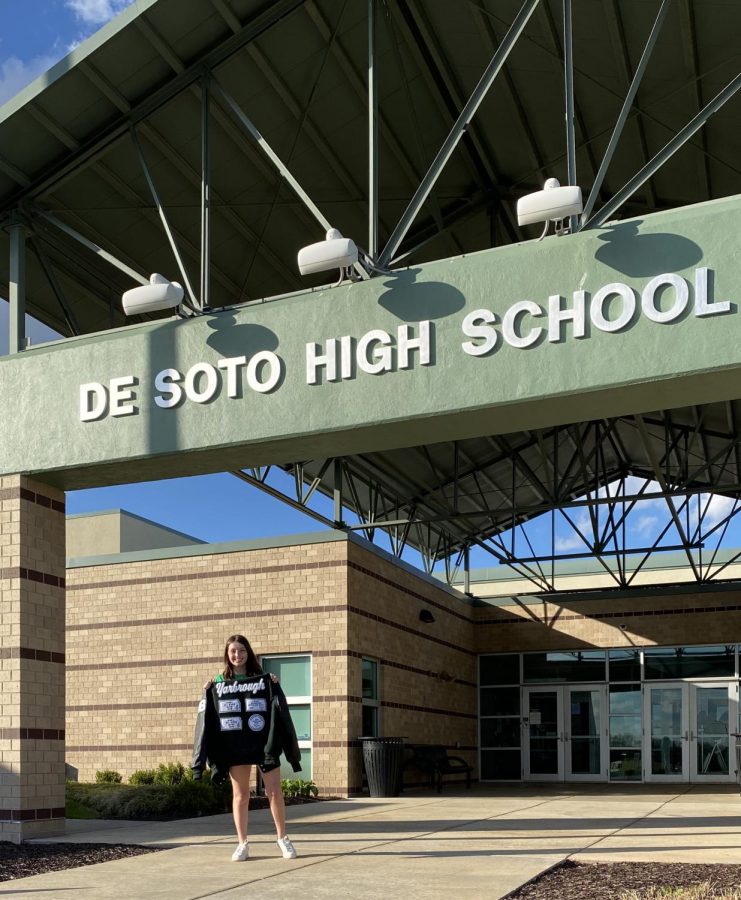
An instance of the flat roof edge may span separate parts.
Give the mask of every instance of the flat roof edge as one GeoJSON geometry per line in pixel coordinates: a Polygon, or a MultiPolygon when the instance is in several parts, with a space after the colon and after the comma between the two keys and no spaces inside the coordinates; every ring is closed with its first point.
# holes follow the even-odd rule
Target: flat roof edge
{"type": "Polygon", "coordinates": [[[294,535],[281,535],[273,537],[217,543],[208,543],[178,547],[168,547],[142,551],[129,551],[117,554],[106,554],[95,556],[67,558],[66,568],[70,569],[150,561],[174,558],[180,558],[221,554],[308,544],[348,541],[348,535],[343,531],[329,530],[325,532],[313,532],[294,535]]]}

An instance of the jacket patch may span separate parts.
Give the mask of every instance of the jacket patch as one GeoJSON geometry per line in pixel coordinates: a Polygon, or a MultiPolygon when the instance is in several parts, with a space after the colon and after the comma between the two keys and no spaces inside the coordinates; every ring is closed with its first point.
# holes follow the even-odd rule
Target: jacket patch
{"type": "Polygon", "coordinates": [[[253,731],[262,731],[265,726],[265,720],[263,716],[256,714],[249,717],[248,722],[248,727],[253,731]]]}
{"type": "Polygon", "coordinates": [[[235,731],[242,730],[242,719],[239,717],[224,717],[219,719],[221,731],[235,731]]]}
{"type": "Polygon", "coordinates": [[[206,709],[206,704],[207,702],[205,697],[200,700],[200,701],[198,705],[197,712],[200,713],[204,712],[206,709]]]}
{"type": "Polygon", "coordinates": [[[265,699],[259,698],[255,698],[249,699],[245,698],[245,711],[250,712],[263,712],[267,711],[267,703],[265,699]]]}
{"type": "Polygon", "coordinates": [[[218,713],[240,713],[241,708],[239,699],[230,699],[226,700],[219,700],[218,707],[218,713]]]}

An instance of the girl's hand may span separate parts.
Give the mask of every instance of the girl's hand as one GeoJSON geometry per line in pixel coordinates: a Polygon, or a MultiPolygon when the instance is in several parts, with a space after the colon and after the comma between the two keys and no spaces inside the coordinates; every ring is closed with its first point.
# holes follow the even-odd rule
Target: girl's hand
{"type": "Polygon", "coordinates": [[[279,683],[279,678],[276,674],[270,673],[270,677],[273,683],[279,683]]]}
{"type": "Polygon", "coordinates": [[[206,690],[210,688],[213,683],[213,679],[209,679],[204,683],[203,688],[203,690],[206,690]]]}

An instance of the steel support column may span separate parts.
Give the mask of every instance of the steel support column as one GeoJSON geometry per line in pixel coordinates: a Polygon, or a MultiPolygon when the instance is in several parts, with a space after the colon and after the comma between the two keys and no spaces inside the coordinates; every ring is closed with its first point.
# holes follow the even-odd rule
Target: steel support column
{"type": "Polygon", "coordinates": [[[26,346],[25,318],[26,296],[25,255],[26,228],[24,224],[16,221],[9,226],[9,250],[10,254],[9,263],[9,354],[15,354],[24,350],[26,346]]]}
{"type": "Polygon", "coordinates": [[[604,224],[621,205],[629,198],[676,152],[706,123],[708,119],[722,107],[741,87],[741,74],[739,74],[711,101],[632,178],[615,194],[611,200],[587,221],[585,228],[597,228],[604,224]]]}
{"type": "Polygon", "coordinates": [[[209,125],[210,99],[210,88],[209,79],[207,75],[201,80],[202,104],[202,144],[201,161],[202,165],[201,182],[201,242],[200,305],[201,309],[210,305],[210,129],[209,125]]]}
{"type": "MultiPolygon", "coordinates": [[[[574,116],[573,46],[572,37],[572,15],[571,0],[563,0],[564,18],[564,74],[565,96],[566,139],[567,155],[567,179],[569,185],[577,185],[576,162],[576,146],[574,116]]],[[[571,233],[576,231],[578,223],[578,216],[570,216],[570,229],[571,233]]]]}
{"type": "Polygon", "coordinates": [[[130,132],[143,172],[170,246],[191,305],[195,311],[199,311],[199,305],[191,284],[174,236],[146,161],[138,135],[134,126],[132,125],[130,132]]]}
{"type": "Polygon", "coordinates": [[[368,0],[368,142],[369,164],[368,176],[369,180],[369,218],[368,251],[371,259],[375,261],[378,250],[379,173],[378,166],[378,85],[375,67],[376,63],[376,0],[368,0]]]}
{"type": "Polygon", "coordinates": [[[591,212],[601,189],[604,178],[631,110],[634,100],[660,31],[672,0],[662,0],[662,4],[658,12],[653,26],[624,102],[588,198],[585,204],[581,218],[581,228],[588,220],[591,212]]]}
{"type": "Polygon", "coordinates": [[[457,146],[469,124],[489,90],[540,0],[525,0],[509,31],[496,51],[485,71],[431,165],[403,215],[383,250],[379,259],[379,266],[386,267],[394,256],[415,219],[432,190],[441,172],[457,146]]]}

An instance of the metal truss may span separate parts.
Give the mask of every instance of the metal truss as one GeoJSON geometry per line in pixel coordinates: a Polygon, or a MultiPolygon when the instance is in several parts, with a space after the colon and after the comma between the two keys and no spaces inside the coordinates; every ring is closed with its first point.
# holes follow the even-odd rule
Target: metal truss
{"type": "MultiPolygon", "coordinates": [[[[9,164],[3,168],[20,186],[5,214],[11,224],[10,258],[11,353],[23,349],[25,300],[24,247],[40,216],[64,233],[93,277],[80,279],[94,299],[101,300],[96,263],[110,264],[139,284],[144,278],[134,262],[108,240],[71,225],[77,214],[55,198],[55,191],[88,166],[130,204],[163,229],[193,313],[211,306],[211,280],[218,280],[235,302],[252,297],[246,287],[256,255],[285,283],[277,296],[302,284],[288,269],[280,249],[269,247],[258,233],[212,189],[210,135],[214,124],[243,150],[245,161],[272,183],[289,185],[300,200],[294,211],[304,227],[326,231],[332,224],[258,128],[220,80],[220,68],[237,54],[245,54],[267,75],[284,105],[351,196],[362,196],[361,186],[298,102],[256,41],[300,8],[326,44],[326,52],[341,69],[350,88],[367,108],[368,169],[367,174],[368,232],[366,264],[356,264],[357,277],[365,278],[406,263],[410,255],[441,234],[450,234],[456,252],[466,252],[451,229],[485,210],[499,218],[511,241],[524,239],[513,220],[511,187],[495,168],[495,155],[475,114],[495,84],[507,92],[515,110],[515,119],[535,168],[517,179],[520,185],[542,178],[557,161],[544,160],[506,64],[518,41],[538,42],[525,28],[537,12],[547,41],[539,46],[563,67],[566,169],[569,183],[592,184],[581,219],[572,219],[571,231],[602,226],[643,187],[656,208],[652,178],[741,87],[739,74],[703,106],[699,87],[692,83],[698,113],[650,158],[643,124],[663,125],[636,105],[638,91],[674,0],[655,0],[655,17],[639,61],[633,72],[616,1],[606,0],[607,19],[626,85],[623,103],[601,162],[594,159],[593,135],[588,137],[576,89],[572,31],[572,0],[561,0],[564,20],[560,31],[547,3],[524,0],[501,38],[495,30],[503,25],[482,0],[468,0],[466,5],[491,50],[490,60],[468,97],[460,89],[423,2],[416,0],[367,0],[367,77],[358,74],[358,64],[341,45],[315,0],[282,0],[267,6],[251,20],[241,22],[227,0],[209,0],[233,34],[199,60],[187,66],[142,14],[136,26],[173,72],[170,80],[134,106],[86,60],[77,69],[119,111],[115,120],[94,139],[84,145],[32,101],[28,113],[70,151],[36,182],[9,164]],[[401,56],[401,41],[412,56],[450,130],[424,173],[418,170],[393,132],[378,96],[380,65],[377,36],[382,23],[391,34],[393,52],[401,56]],[[145,158],[149,150],[143,139],[201,195],[201,237],[198,247],[171,226],[145,158]],[[201,106],[201,165],[197,171],[153,124],[153,116],[184,92],[192,94],[201,106]],[[250,247],[250,261],[241,286],[212,263],[210,234],[215,208],[222,219],[250,247]],[[409,183],[411,198],[396,222],[381,222],[379,141],[383,140],[409,183]],[[635,115],[642,152],[642,167],[621,187],[606,198],[603,182],[629,118],[635,115]],[[105,155],[126,140],[130,135],[155,208],[106,166],[105,155]],[[433,192],[448,161],[458,151],[473,177],[473,192],[446,204],[433,192]],[[583,152],[592,170],[586,178],[575,170],[577,149],[583,152]]],[[[85,331],[84,323],[73,321],[56,274],[65,274],[66,255],[45,255],[43,262],[34,248],[60,312],[58,322],[71,333],[85,331]]],[[[696,83],[698,75],[695,28],[684,3],[678,12],[686,27],[696,83]]],[[[705,163],[701,178],[711,196],[707,148],[704,142],[705,163]]]]}
{"type": "Polygon", "coordinates": [[[269,483],[270,467],[234,474],[311,515],[328,526],[359,533],[372,542],[382,541],[396,558],[414,548],[428,574],[441,562],[449,584],[467,579],[469,550],[479,547],[544,592],[554,592],[562,562],[594,558],[617,588],[630,588],[657,553],[680,552],[696,584],[729,578],[729,569],[741,556],[722,553],[728,529],[741,509],[741,435],[737,431],[738,404],[730,403],[589,422],[506,436],[493,436],[346,458],[304,461],[280,468],[293,475],[293,492],[269,483]],[[325,496],[323,511],[312,501],[325,496]]]}

